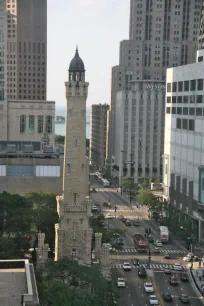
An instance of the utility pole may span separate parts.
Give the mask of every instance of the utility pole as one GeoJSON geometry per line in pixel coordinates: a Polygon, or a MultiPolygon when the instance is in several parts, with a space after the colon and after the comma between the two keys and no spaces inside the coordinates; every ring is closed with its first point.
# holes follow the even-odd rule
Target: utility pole
{"type": "Polygon", "coordinates": [[[129,188],[130,186],[129,191],[129,202],[131,205],[132,193],[132,178],[133,174],[132,171],[133,173],[132,169],[133,171],[132,167],[134,164],[134,162],[132,160],[133,155],[131,152],[130,157],[130,161],[126,162],[126,164],[130,164],[130,184],[129,188]]]}
{"type": "Polygon", "coordinates": [[[122,179],[124,176],[124,168],[123,157],[123,153],[126,151],[122,150],[121,149],[122,159],[121,172],[121,197],[122,195],[122,187],[123,189],[122,183],[122,179]]]}

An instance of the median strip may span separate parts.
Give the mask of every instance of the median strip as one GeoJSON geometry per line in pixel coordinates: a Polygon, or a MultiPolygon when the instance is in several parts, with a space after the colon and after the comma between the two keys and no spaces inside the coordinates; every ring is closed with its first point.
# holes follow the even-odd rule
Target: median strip
{"type": "Polygon", "coordinates": [[[159,303],[160,304],[158,305],[165,306],[164,303],[163,299],[161,298],[156,286],[155,280],[153,279],[152,278],[152,282],[155,294],[157,296],[159,303]]]}

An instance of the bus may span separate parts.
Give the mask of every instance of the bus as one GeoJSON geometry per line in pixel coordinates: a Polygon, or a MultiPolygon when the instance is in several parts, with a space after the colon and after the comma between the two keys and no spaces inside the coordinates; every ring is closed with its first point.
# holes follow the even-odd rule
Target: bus
{"type": "Polygon", "coordinates": [[[145,252],[145,253],[147,252],[149,247],[148,246],[148,241],[140,234],[135,234],[134,237],[134,241],[135,247],[137,251],[137,252],[141,252],[141,253],[145,252]]]}
{"type": "Polygon", "coordinates": [[[167,226],[159,226],[160,236],[160,241],[164,243],[168,243],[169,239],[169,231],[167,226]]]}

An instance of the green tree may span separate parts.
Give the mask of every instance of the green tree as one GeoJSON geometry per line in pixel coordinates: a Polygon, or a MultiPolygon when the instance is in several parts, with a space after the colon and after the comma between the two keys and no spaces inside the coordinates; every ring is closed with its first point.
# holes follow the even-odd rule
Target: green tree
{"type": "Polygon", "coordinates": [[[65,140],[65,136],[59,135],[55,135],[55,144],[58,145],[64,145],[65,140]]]}
{"type": "Polygon", "coordinates": [[[66,259],[56,262],[50,262],[45,266],[45,270],[37,272],[37,280],[41,304],[45,306],[47,305],[52,306],[58,305],[63,306],[81,306],[88,305],[101,306],[105,305],[108,306],[113,306],[116,293],[113,283],[103,278],[99,265],[89,266],[80,266],[75,260],[73,261],[66,259]]]}

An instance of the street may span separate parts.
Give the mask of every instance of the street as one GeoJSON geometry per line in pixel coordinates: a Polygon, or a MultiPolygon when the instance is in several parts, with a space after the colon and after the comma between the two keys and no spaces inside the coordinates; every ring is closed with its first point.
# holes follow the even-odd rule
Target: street
{"type": "MultiPolygon", "coordinates": [[[[152,220],[148,220],[148,213],[147,208],[143,206],[138,209],[135,202],[129,204],[129,198],[121,197],[120,193],[113,189],[107,188],[101,188],[100,191],[91,194],[92,202],[100,202],[104,215],[110,213],[114,218],[105,220],[108,228],[116,228],[125,230],[124,244],[122,250],[117,250],[111,253],[112,263],[112,278],[116,281],[118,277],[124,277],[126,281],[126,288],[120,288],[119,291],[120,295],[119,306],[146,306],[150,305],[148,295],[144,289],[144,283],[148,281],[148,277],[144,278],[140,278],[138,275],[138,268],[131,263],[135,259],[139,259],[140,265],[144,267],[148,270],[148,253],[138,253],[133,242],[133,237],[135,233],[145,234],[145,228],[151,228],[151,236],[155,239],[153,240],[159,239],[159,225],[152,220]],[[140,226],[127,226],[116,217],[122,215],[130,221],[139,219],[140,223],[140,226]],[[125,272],[122,267],[123,263],[128,261],[131,264],[132,270],[128,272],[125,272]],[[110,201],[111,207],[104,207],[103,203],[110,201]],[[117,209],[115,213],[115,205],[117,209]]],[[[188,253],[185,248],[171,237],[170,242],[164,245],[160,248],[161,252],[160,254],[154,254],[153,251],[155,247],[150,242],[151,257],[150,268],[153,272],[154,275],[153,280],[155,286],[155,290],[154,294],[158,297],[160,306],[170,304],[165,302],[164,301],[162,295],[167,292],[172,294],[173,300],[172,305],[177,306],[183,305],[182,304],[179,299],[179,295],[183,293],[188,295],[190,299],[189,305],[194,306],[198,306],[202,305],[202,301],[197,296],[192,286],[191,281],[184,283],[180,280],[180,272],[173,272],[173,267],[174,263],[180,263],[183,267],[185,272],[187,272],[184,261],[181,259],[188,253]],[[164,269],[166,268],[170,269],[174,275],[178,276],[180,284],[177,286],[171,286],[168,281],[169,275],[164,275],[164,269]],[[164,256],[165,251],[171,255],[171,259],[165,259],[164,256]]]]}

